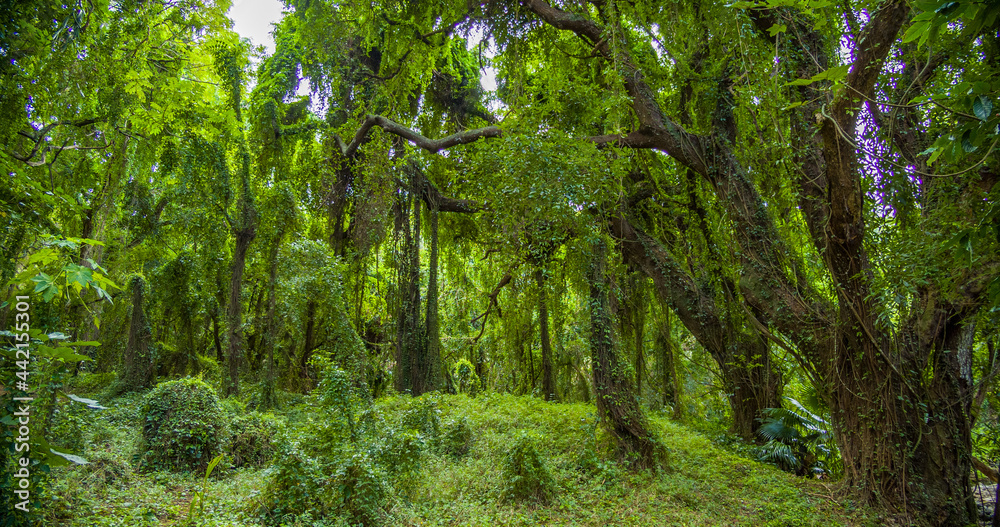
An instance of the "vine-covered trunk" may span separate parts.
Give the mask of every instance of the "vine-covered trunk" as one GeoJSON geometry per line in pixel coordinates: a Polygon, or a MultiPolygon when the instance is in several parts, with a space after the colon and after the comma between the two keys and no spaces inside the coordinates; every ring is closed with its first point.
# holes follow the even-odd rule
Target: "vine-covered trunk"
{"type": "Polygon", "coordinates": [[[841,384],[833,388],[832,407],[847,479],[868,499],[904,516],[905,521],[945,526],[963,526],[975,520],[976,514],[969,479],[972,455],[971,440],[971,404],[973,393],[970,343],[963,344],[963,322],[967,313],[935,305],[932,299],[926,301],[925,314],[903,327],[901,342],[892,343],[873,330],[876,326],[858,324],[854,312],[848,313],[838,334],[840,346],[854,346],[839,354],[829,375],[836,375],[841,384]]]}
{"type": "Polygon", "coordinates": [[[627,363],[619,356],[609,302],[610,284],[606,272],[607,249],[604,242],[600,241],[593,246],[593,259],[589,270],[591,331],[590,342],[593,374],[597,405],[602,421],[614,439],[620,456],[635,467],[648,467],[657,465],[664,453],[663,447],[648,429],[648,424],[640,406],[627,371],[627,363]]]}
{"type": "Polygon", "coordinates": [[[635,310],[632,315],[632,328],[634,340],[635,360],[635,373],[636,393],[641,399],[642,393],[642,384],[646,369],[644,351],[644,337],[645,315],[647,307],[646,302],[645,289],[641,287],[636,276],[633,274],[632,290],[635,310]]]}
{"type": "Polygon", "coordinates": [[[542,392],[544,399],[550,401],[555,399],[555,386],[552,359],[552,346],[551,348],[545,272],[540,268],[535,271],[535,277],[538,288],[538,303],[539,331],[541,343],[542,392]]]}
{"type": "Polygon", "coordinates": [[[771,360],[771,353],[767,341],[760,337],[742,334],[728,341],[726,359],[718,362],[723,373],[723,380],[733,414],[732,431],[745,439],[760,441],[757,432],[761,425],[762,410],[769,408],[781,408],[781,378],[771,360]]]}
{"type": "Polygon", "coordinates": [[[438,245],[438,219],[439,211],[433,196],[429,201],[430,205],[428,209],[430,236],[430,248],[425,322],[426,326],[426,345],[421,362],[422,369],[425,373],[421,383],[421,393],[440,389],[443,385],[443,374],[440,341],[440,336],[438,306],[439,302],[438,277],[439,250],[438,245]]]}
{"type": "Polygon", "coordinates": [[[672,316],[669,309],[664,309],[663,317],[664,321],[656,335],[656,347],[660,353],[659,359],[661,372],[661,383],[663,387],[663,406],[673,408],[672,419],[679,420],[683,418],[683,409],[681,405],[682,385],[677,373],[676,359],[672,337],[671,320],[672,316]]]}
{"type": "Polygon", "coordinates": [[[132,290],[132,312],[129,333],[124,356],[124,370],[122,390],[126,392],[140,390],[152,386],[155,375],[153,360],[149,348],[151,337],[151,332],[147,322],[144,309],[145,281],[140,277],[136,276],[131,281],[130,286],[132,290]]]}
{"type": "Polygon", "coordinates": [[[421,367],[422,350],[426,350],[425,330],[421,320],[420,310],[421,300],[419,281],[420,204],[414,192],[408,192],[406,199],[399,210],[400,215],[399,222],[400,228],[403,232],[403,239],[399,269],[399,288],[400,300],[397,321],[397,345],[396,368],[394,379],[395,389],[401,393],[409,392],[415,396],[423,393],[423,371],[421,367]]]}
{"type": "Polygon", "coordinates": [[[231,277],[230,290],[227,308],[227,327],[228,347],[227,360],[229,372],[229,381],[226,391],[227,395],[239,395],[239,371],[243,352],[242,339],[242,305],[241,298],[243,273],[245,269],[246,255],[250,245],[255,236],[255,230],[251,227],[235,231],[235,248],[231,268],[231,277]]]}

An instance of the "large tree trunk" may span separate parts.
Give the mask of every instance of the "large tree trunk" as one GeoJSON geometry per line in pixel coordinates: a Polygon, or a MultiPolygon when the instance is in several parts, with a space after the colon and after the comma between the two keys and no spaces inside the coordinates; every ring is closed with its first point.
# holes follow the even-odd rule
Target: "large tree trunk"
{"type": "Polygon", "coordinates": [[[420,202],[414,192],[410,191],[400,209],[399,225],[403,233],[403,245],[399,260],[399,287],[400,301],[397,319],[397,356],[394,382],[396,390],[402,393],[408,392],[415,396],[423,393],[423,372],[421,368],[421,356],[426,349],[425,330],[421,320],[420,311],[421,300],[419,278],[420,202]]]}
{"type": "Polygon", "coordinates": [[[590,341],[594,386],[597,393],[597,406],[604,424],[614,439],[621,458],[636,467],[656,466],[663,459],[664,448],[648,429],[648,424],[640,406],[627,372],[627,362],[620,357],[612,320],[609,299],[611,285],[606,274],[607,249],[604,242],[600,241],[593,246],[593,259],[589,271],[591,332],[590,341]]]}
{"type": "Polygon", "coordinates": [[[226,391],[227,395],[239,395],[239,373],[243,355],[242,334],[242,304],[241,300],[242,284],[246,255],[250,245],[255,236],[255,229],[252,227],[235,231],[235,248],[231,268],[231,277],[230,290],[227,308],[227,327],[228,347],[227,360],[229,372],[229,380],[226,391]]]}
{"type": "Polygon", "coordinates": [[[542,392],[545,400],[550,401],[555,399],[555,387],[550,336],[549,320],[547,303],[545,270],[540,268],[535,271],[535,277],[538,288],[538,302],[539,332],[541,344],[542,364],[542,392]]]}
{"type": "Polygon", "coordinates": [[[782,381],[770,358],[770,351],[766,341],[752,331],[736,325],[740,319],[722,311],[716,304],[714,296],[705,293],[679,263],[656,241],[632,225],[620,212],[609,221],[613,235],[618,239],[624,259],[651,278],[658,296],[667,308],[673,309],[688,329],[710,354],[718,364],[733,416],[733,432],[748,440],[756,440],[763,409],[780,407],[782,381]]]}
{"type": "Polygon", "coordinates": [[[145,281],[140,276],[134,276],[131,281],[130,286],[132,290],[132,313],[129,334],[124,356],[124,370],[122,387],[124,392],[140,390],[152,386],[155,376],[153,358],[149,349],[149,345],[152,335],[146,319],[144,308],[145,288],[145,281]]]}

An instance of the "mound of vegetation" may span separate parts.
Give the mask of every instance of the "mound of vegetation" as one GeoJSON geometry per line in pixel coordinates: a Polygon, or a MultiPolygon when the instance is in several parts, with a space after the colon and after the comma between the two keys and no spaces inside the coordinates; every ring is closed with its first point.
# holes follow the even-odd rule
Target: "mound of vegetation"
{"type": "Polygon", "coordinates": [[[427,394],[420,397],[396,396],[374,400],[353,388],[345,372],[330,369],[309,403],[308,416],[278,435],[277,467],[259,502],[257,519],[266,525],[356,524],[371,525],[730,525],[841,525],[855,522],[839,507],[809,494],[828,493],[820,482],[798,479],[775,468],[720,449],[702,435],[657,416],[650,421],[672,455],[669,469],[632,471],[614,460],[614,441],[597,425],[594,406],[583,404],[556,404],[529,397],[489,394],[479,396],[427,394]]]}
{"type": "Polygon", "coordinates": [[[185,378],[158,384],[145,398],[141,409],[142,421],[142,437],[140,467],[144,469],[188,470],[202,473],[212,458],[221,451],[224,432],[224,421],[218,398],[214,390],[202,380],[194,378],[185,378]]]}

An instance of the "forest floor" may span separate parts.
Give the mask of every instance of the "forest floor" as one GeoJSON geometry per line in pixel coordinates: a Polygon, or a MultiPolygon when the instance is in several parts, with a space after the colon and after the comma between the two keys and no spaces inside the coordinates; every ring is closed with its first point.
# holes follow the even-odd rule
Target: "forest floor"
{"type": "MultiPolygon", "coordinates": [[[[548,525],[599,526],[777,526],[880,525],[878,518],[868,509],[853,506],[835,483],[797,477],[722,448],[701,433],[654,414],[649,419],[669,451],[666,469],[631,472],[611,460],[596,426],[594,405],[548,403],[536,398],[489,394],[476,397],[439,395],[433,399],[442,423],[465,419],[472,433],[471,449],[462,457],[423,453],[418,474],[406,492],[398,493],[383,507],[386,525],[423,526],[525,526],[548,525]],[[503,499],[503,463],[510,446],[520,437],[531,437],[554,483],[552,495],[545,501],[514,501],[503,499]]],[[[110,409],[72,420],[79,428],[77,449],[92,462],[87,465],[53,469],[49,506],[44,512],[44,525],[149,527],[174,525],[320,527],[346,524],[306,512],[265,523],[259,513],[274,467],[225,469],[209,479],[204,514],[192,523],[190,505],[204,475],[137,471],[133,465],[141,440],[141,393],[101,402],[110,409]]],[[[378,411],[385,416],[397,415],[412,405],[410,397],[388,397],[377,400],[378,411]]],[[[310,419],[308,405],[300,404],[276,415],[284,419],[310,419]]]]}

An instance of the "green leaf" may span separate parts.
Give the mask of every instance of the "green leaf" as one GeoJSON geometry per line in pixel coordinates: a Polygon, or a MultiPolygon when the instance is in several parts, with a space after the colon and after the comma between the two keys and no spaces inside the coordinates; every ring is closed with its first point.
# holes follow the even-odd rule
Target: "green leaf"
{"type": "Polygon", "coordinates": [[[936,13],[942,15],[947,16],[960,6],[960,2],[946,2],[935,10],[936,13]]]}
{"type": "Polygon", "coordinates": [[[786,85],[798,86],[809,85],[815,82],[823,80],[828,80],[832,82],[838,82],[846,77],[850,69],[850,64],[837,66],[824,71],[808,79],[799,79],[786,83],[786,85]]]}
{"type": "Polygon", "coordinates": [[[922,20],[911,25],[906,31],[903,36],[902,42],[907,43],[917,39],[928,32],[929,29],[930,21],[922,20]]]}
{"type": "Polygon", "coordinates": [[[787,26],[784,24],[773,24],[768,30],[769,35],[774,37],[781,33],[785,33],[787,30],[787,26]]]}
{"type": "Polygon", "coordinates": [[[92,269],[72,263],[68,263],[63,268],[66,272],[66,279],[68,283],[78,284],[80,289],[86,288],[92,279],[92,269]]]}
{"type": "Polygon", "coordinates": [[[987,121],[990,117],[992,109],[992,101],[984,95],[980,95],[973,100],[973,113],[982,121],[987,121]]]}
{"type": "Polygon", "coordinates": [[[51,357],[51,358],[65,362],[71,362],[88,361],[92,360],[91,358],[86,356],[75,353],[68,347],[52,347],[44,345],[39,345],[35,351],[35,355],[51,357]]]}

